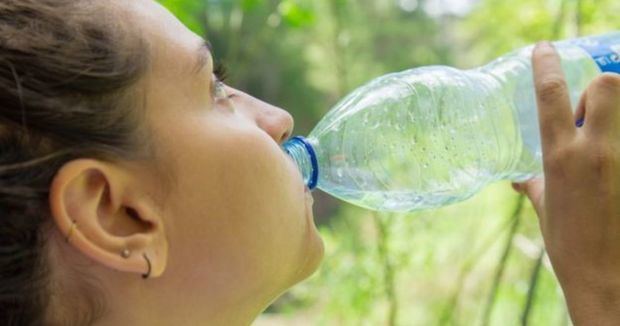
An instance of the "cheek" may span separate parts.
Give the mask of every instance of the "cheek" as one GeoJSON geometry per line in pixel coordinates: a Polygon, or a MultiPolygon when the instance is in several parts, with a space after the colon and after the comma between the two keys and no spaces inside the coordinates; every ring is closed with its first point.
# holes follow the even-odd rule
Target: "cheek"
{"type": "Polygon", "coordinates": [[[178,233],[179,249],[184,257],[183,265],[201,278],[207,275],[226,275],[241,287],[250,284],[269,284],[288,279],[292,268],[297,270],[303,252],[308,230],[305,215],[305,204],[300,198],[303,194],[301,180],[296,181],[294,170],[273,141],[266,136],[237,134],[221,140],[213,150],[206,150],[188,163],[185,180],[186,197],[179,200],[185,213],[180,216],[183,220],[178,233]]]}
{"type": "Polygon", "coordinates": [[[221,150],[217,159],[213,164],[219,167],[219,173],[213,177],[218,181],[214,185],[223,197],[229,198],[235,198],[234,213],[244,216],[255,215],[253,222],[267,223],[269,220],[260,221],[259,218],[275,219],[284,218],[288,215],[293,214],[300,208],[302,202],[297,198],[302,188],[301,178],[290,162],[269,136],[259,131],[251,134],[240,133],[221,142],[221,150]]]}
{"type": "Polygon", "coordinates": [[[180,238],[191,247],[199,243],[211,260],[220,260],[231,269],[247,269],[247,264],[259,264],[285,257],[288,253],[281,250],[298,247],[306,227],[303,218],[305,211],[301,178],[295,168],[269,136],[255,127],[235,125],[229,128],[221,124],[208,131],[194,133],[194,142],[187,142],[178,137],[176,142],[178,182],[178,191],[174,201],[173,218],[180,238]]]}

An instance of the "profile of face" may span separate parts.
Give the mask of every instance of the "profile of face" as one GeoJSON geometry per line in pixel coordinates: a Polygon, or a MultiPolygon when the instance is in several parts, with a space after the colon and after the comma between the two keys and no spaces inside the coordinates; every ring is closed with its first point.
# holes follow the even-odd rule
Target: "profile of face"
{"type": "Polygon", "coordinates": [[[295,165],[279,147],[293,130],[293,119],[287,112],[221,83],[214,74],[212,54],[205,41],[189,30],[167,10],[152,0],[111,1],[109,9],[122,12],[133,28],[139,29],[150,48],[150,69],[139,83],[144,91],[144,123],[150,132],[152,144],[157,155],[157,172],[150,168],[151,162],[104,163],[92,160],[77,160],[66,165],[58,173],[52,186],[50,202],[54,219],[64,235],[74,226],[66,255],[84,255],[93,263],[91,269],[99,279],[110,311],[115,311],[117,320],[139,320],[141,314],[154,316],[163,324],[183,324],[197,324],[206,320],[228,320],[227,324],[246,323],[289,287],[312,274],[323,256],[323,245],[313,221],[312,200],[295,165]],[[140,278],[150,267],[150,278],[145,281],[140,278]],[[125,249],[131,250],[128,258],[119,255],[125,249]],[[144,306],[135,307],[138,303],[129,299],[145,301],[144,306]]]}

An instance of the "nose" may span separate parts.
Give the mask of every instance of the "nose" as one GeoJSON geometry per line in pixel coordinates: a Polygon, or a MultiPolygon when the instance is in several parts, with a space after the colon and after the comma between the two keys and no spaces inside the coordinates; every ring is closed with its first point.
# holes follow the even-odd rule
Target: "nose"
{"type": "Polygon", "coordinates": [[[247,94],[237,91],[243,95],[235,99],[236,107],[241,109],[262,129],[279,144],[283,143],[291,136],[294,126],[294,119],[287,111],[262,101],[247,94]],[[237,103],[240,101],[246,103],[237,103]]]}
{"type": "Polygon", "coordinates": [[[273,138],[278,144],[282,144],[291,136],[294,126],[294,119],[288,112],[282,109],[258,100],[262,107],[258,110],[259,112],[256,118],[257,125],[273,138]]]}

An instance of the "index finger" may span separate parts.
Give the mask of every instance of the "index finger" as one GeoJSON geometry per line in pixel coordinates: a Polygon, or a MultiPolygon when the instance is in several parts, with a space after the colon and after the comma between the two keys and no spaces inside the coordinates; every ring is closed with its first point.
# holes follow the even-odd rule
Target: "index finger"
{"type": "Polygon", "coordinates": [[[551,44],[547,42],[543,42],[536,45],[533,52],[532,57],[533,74],[536,93],[539,121],[543,150],[552,146],[574,135],[575,131],[568,88],[561,65],[560,57],[551,44]]]}

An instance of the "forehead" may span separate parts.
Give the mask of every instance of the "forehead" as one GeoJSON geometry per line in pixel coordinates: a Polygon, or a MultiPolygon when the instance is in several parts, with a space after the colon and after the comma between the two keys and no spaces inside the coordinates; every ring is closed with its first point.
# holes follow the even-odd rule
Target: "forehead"
{"type": "MultiPolygon", "coordinates": [[[[157,129],[163,129],[181,113],[197,111],[194,109],[204,107],[208,101],[209,92],[207,91],[211,80],[211,74],[206,70],[202,74],[193,73],[198,62],[199,49],[204,46],[204,40],[184,26],[179,20],[166,9],[156,2],[151,0],[118,0],[129,13],[126,21],[130,22],[130,28],[136,28],[147,43],[150,61],[148,70],[140,82],[140,89],[143,93],[139,95],[143,100],[148,124],[157,129]]],[[[212,69],[212,60],[210,54],[207,59],[207,69],[212,69]]]]}
{"type": "Polygon", "coordinates": [[[135,0],[131,1],[123,1],[118,4],[128,8],[128,21],[138,29],[149,45],[152,60],[150,73],[161,75],[166,78],[187,78],[198,63],[198,55],[202,49],[203,55],[207,54],[206,61],[210,60],[208,51],[204,51],[204,42],[201,37],[191,31],[163,6],[152,0],[135,0]]]}

